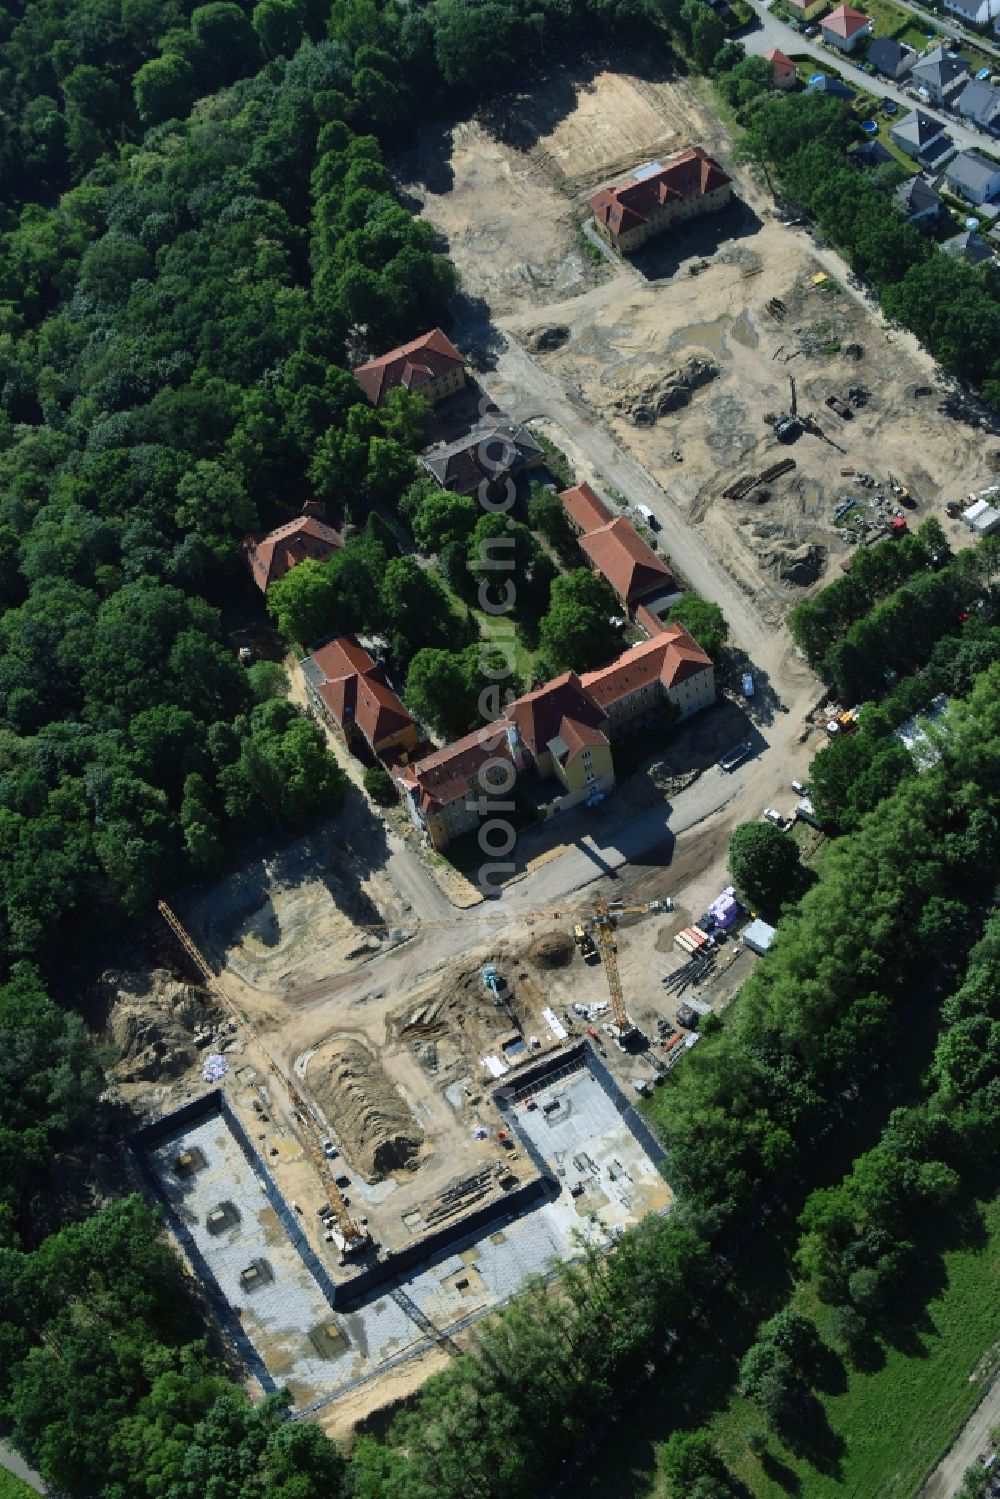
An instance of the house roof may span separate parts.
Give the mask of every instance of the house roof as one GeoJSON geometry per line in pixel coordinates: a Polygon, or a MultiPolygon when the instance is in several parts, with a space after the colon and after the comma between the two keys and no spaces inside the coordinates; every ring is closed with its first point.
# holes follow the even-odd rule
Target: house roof
{"type": "Polygon", "coordinates": [[[993,126],[1000,115],[1000,91],[985,80],[973,79],[966,84],[958,100],[959,111],[964,115],[976,118],[978,122],[987,126],[993,126]]]}
{"type": "Polygon", "coordinates": [[[607,746],[609,742],[605,733],[600,729],[565,716],[561,723],[558,734],[550,743],[561,764],[565,765],[589,749],[607,746]]]}
{"type": "Polygon", "coordinates": [[[870,24],[870,18],[862,12],[842,4],[828,14],[820,23],[821,30],[830,32],[843,38],[848,39],[870,24]]]}
{"type": "Polygon", "coordinates": [[[857,165],[875,167],[894,160],[893,156],[880,141],[874,140],[865,142],[848,152],[848,160],[857,165]]]}
{"type": "Polygon", "coordinates": [[[951,56],[942,45],[920,58],[913,66],[912,75],[920,83],[930,83],[939,88],[944,88],[969,73],[969,65],[964,59],[951,56]]]}
{"type": "MultiPolygon", "coordinates": [[[[400,779],[415,796],[418,805],[423,812],[434,812],[459,799],[465,799],[470,793],[470,785],[487,762],[501,760],[513,764],[507,733],[514,727],[509,719],[497,719],[454,742],[412,764],[400,779]]],[[[477,784],[472,789],[485,795],[487,789],[477,784]]]]}
{"type": "Polygon", "coordinates": [[[776,47],[763,54],[765,59],[773,63],[773,72],[777,75],[785,74],[796,71],[795,65],[789,57],[776,47]]]}
{"type": "Polygon", "coordinates": [[[589,200],[596,218],[618,235],[647,222],[658,210],[672,202],[701,197],[726,185],[731,180],[719,164],[699,147],[693,147],[681,153],[663,165],[657,164],[640,170],[626,182],[614,187],[602,189],[589,200]]]}
{"type": "Polygon", "coordinates": [[[543,456],[541,448],[524,428],[513,424],[508,417],[505,421],[485,423],[453,442],[430,450],[421,456],[421,461],[442,487],[463,494],[475,493],[484,480],[495,481],[507,474],[540,462],[543,456]]]}
{"type": "Polygon", "coordinates": [[[583,532],[589,532],[611,521],[613,517],[612,513],[587,482],[583,483],[560,493],[559,497],[568,515],[583,532]]]}
{"type": "Polygon", "coordinates": [[[422,386],[455,368],[464,366],[464,361],[460,353],[440,329],[436,328],[418,338],[356,368],[353,373],[355,378],[372,403],[377,406],[381,404],[390,389],[400,387],[418,393],[422,386]]]}
{"type": "Polygon", "coordinates": [[[617,517],[608,523],[582,536],[578,542],[598,570],[627,604],[662,586],[671,576],[668,568],[639,535],[630,521],[624,517],[617,517]]]}
{"type": "Polygon", "coordinates": [[[991,181],[1000,173],[1000,166],[973,151],[965,151],[956,156],[946,169],[946,177],[952,184],[975,194],[985,193],[988,189],[991,181]]]}
{"type": "Polygon", "coordinates": [[[903,46],[891,38],[878,38],[871,43],[868,50],[867,59],[878,71],[894,77],[898,70],[900,63],[908,56],[916,57],[915,50],[903,46]]]}
{"type": "Polygon", "coordinates": [[[943,132],[944,125],[916,108],[891,128],[890,133],[891,138],[902,137],[921,148],[943,132]]]}
{"type": "Polygon", "coordinates": [[[341,636],[327,642],[302,663],[308,679],[337,722],[342,726],[353,722],[373,748],[389,736],[415,722],[398,697],[386,683],[382,669],[352,637],[341,636]]]}
{"type": "Polygon", "coordinates": [[[931,184],[918,174],[898,186],[894,193],[894,199],[898,206],[911,217],[926,210],[940,206],[941,200],[939,195],[931,184]]]}
{"type": "Polygon", "coordinates": [[[669,688],[711,669],[711,661],[681,624],[673,623],[662,633],[627,651],[610,665],[582,675],[580,681],[587,694],[606,712],[614,704],[634,692],[657,683],[669,688]]]}
{"type": "Polygon", "coordinates": [[[605,716],[592,698],[583,691],[580,678],[573,672],[567,672],[516,700],[508,707],[508,716],[517,726],[521,739],[534,758],[542,754],[554,739],[561,738],[568,744],[565,731],[568,724],[574,726],[577,736],[589,730],[598,732],[605,716]]]}
{"type": "Polygon", "coordinates": [[[264,592],[274,582],[282,578],[297,564],[307,559],[326,562],[342,545],[342,539],[336,531],[323,521],[313,515],[301,515],[263,536],[249,536],[243,540],[241,552],[256,586],[264,592]]]}
{"type": "Polygon", "coordinates": [[[973,265],[977,265],[993,258],[994,251],[976,231],[965,231],[944,241],[939,248],[953,258],[961,258],[973,265]]]}
{"type": "Polygon", "coordinates": [[[841,78],[823,74],[825,75],[808,83],[807,90],[843,99],[853,99],[853,89],[846,85],[841,78]]]}

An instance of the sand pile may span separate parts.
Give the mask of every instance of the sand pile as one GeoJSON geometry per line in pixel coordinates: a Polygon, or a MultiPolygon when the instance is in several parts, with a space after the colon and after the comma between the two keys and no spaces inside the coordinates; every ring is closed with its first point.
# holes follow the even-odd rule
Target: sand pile
{"type": "Polygon", "coordinates": [[[316,1054],[308,1069],[308,1083],[337,1137],[345,1156],[367,1180],[377,1180],[394,1171],[414,1168],[423,1138],[422,1131],[380,1063],[361,1042],[351,1038],[338,1038],[316,1054]]]}
{"type": "Polygon", "coordinates": [[[693,356],[684,366],[672,369],[650,381],[630,382],[622,386],[620,393],[609,403],[612,409],[631,418],[636,425],[650,426],[658,418],[685,406],[691,399],[696,390],[718,377],[720,369],[713,362],[693,356]]]}

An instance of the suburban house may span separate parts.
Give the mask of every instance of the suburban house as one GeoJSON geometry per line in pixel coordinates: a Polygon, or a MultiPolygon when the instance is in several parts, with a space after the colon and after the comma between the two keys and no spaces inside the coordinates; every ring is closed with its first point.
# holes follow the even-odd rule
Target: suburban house
{"type": "Polygon", "coordinates": [[[840,77],[823,74],[813,76],[807,85],[807,92],[815,93],[841,100],[846,110],[854,99],[854,89],[847,85],[840,77]]]}
{"type": "Polygon", "coordinates": [[[310,502],[303,514],[262,536],[247,536],[242,543],[241,554],[256,586],[265,593],[270,585],[282,578],[295,566],[304,560],[327,561],[343,544],[340,536],[325,520],[325,508],[317,502],[310,502]]]}
{"type": "Polygon", "coordinates": [[[786,90],[794,86],[797,79],[797,69],[792,60],[777,47],[763,54],[765,59],[771,63],[774,86],[780,90],[786,90]]]}
{"type": "Polygon", "coordinates": [[[897,80],[909,73],[918,57],[917,51],[888,38],[880,38],[873,41],[869,47],[866,60],[873,65],[877,72],[890,79],[897,80]]]}
{"type": "Polygon", "coordinates": [[[929,181],[921,175],[916,175],[898,186],[893,195],[894,202],[910,223],[922,229],[929,230],[935,227],[943,211],[940,197],[929,181]]]}
{"type": "Polygon", "coordinates": [[[940,246],[942,251],[953,258],[962,260],[974,266],[994,260],[994,252],[990,245],[975,231],[965,231],[944,241],[940,246]]]}
{"type": "Polygon", "coordinates": [[[797,20],[810,21],[823,12],[826,8],[828,0],[787,0],[788,8],[795,16],[797,20]]]}
{"type": "Polygon", "coordinates": [[[400,388],[421,396],[433,405],[463,388],[465,381],[465,370],[463,357],[440,329],[435,329],[418,338],[356,368],[353,373],[355,378],[370,401],[377,407],[382,404],[391,390],[400,388]]]}
{"type": "Polygon", "coordinates": [[[958,17],[963,21],[987,25],[995,13],[996,0],[944,0],[944,8],[958,17]]]}
{"type": "Polygon", "coordinates": [[[505,418],[497,421],[484,422],[453,442],[430,448],[421,455],[420,462],[442,488],[466,495],[477,494],[485,482],[489,489],[500,486],[508,476],[543,464],[545,455],[526,429],[505,418]]]}
{"type": "Polygon", "coordinates": [[[907,154],[923,163],[933,162],[950,148],[951,143],[941,123],[917,109],[913,111],[891,126],[889,133],[891,142],[907,154]]]}
{"type": "Polygon", "coordinates": [[[985,80],[974,79],[968,82],[959,97],[957,106],[960,115],[973,120],[982,128],[996,134],[1000,134],[1000,91],[985,80]]]}
{"type": "Polygon", "coordinates": [[[848,161],[853,165],[860,167],[877,167],[896,160],[881,142],[874,140],[865,142],[848,152],[848,161]]]}
{"type": "Polygon", "coordinates": [[[560,497],[569,518],[580,530],[578,542],[594,571],[606,579],[628,613],[633,614],[643,601],[649,602],[654,595],[676,592],[670,569],[641,537],[630,520],[623,516],[614,516],[589,485],[585,483],[561,493],[560,497]]]}
{"type": "Polygon", "coordinates": [[[510,800],[515,781],[523,774],[539,777],[553,787],[547,804],[551,813],[598,799],[615,784],[613,741],[650,723],[669,701],[685,719],[716,700],[713,664],[682,625],[673,623],[653,638],[631,648],[605,667],[580,675],[569,671],[509,704],[506,716],[400,769],[396,776],[413,820],[438,850],[491,814],[490,796],[510,800]]]}
{"type": "Polygon", "coordinates": [[[950,186],[963,197],[973,204],[979,205],[989,202],[1000,193],[1000,167],[994,162],[974,151],[966,151],[957,155],[948,166],[945,175],[950,186]]]}
{"type": "Polygon", "coordinates": [[[398,697],[386,683],[384,671],[358,642],[350,636],[337,636],[319,647],[301,662],[309,698],[321,717],[332,723],[350,746],[360,736],[373,756],[390,765],[404,764],[411,753],[421,748],[424,742],[420,729],[398,697]]]}
{"type": "Polygon", "coordinates": [[[820,25],[821,36],[826,43],[844,52],[853,52],[861,42],[871,34],[871,19],[863,13],[849,6],[841,4],[821,20],[820,25]]]}
{"type": "Polygon", "coordinates": [[[911,69],[911,81],[917,88],[925,91],[929,102],[939,104],[945,102],[968,76],[969,66],[967,62],[952,52],[947,51],[944,46],[939,46],[918,60],[911,69]]]}
{"type": "Polygon", "coordinates": [[[589,200],[597,229],[616,248],[624,252],[635,250],[679,221],[721,210],[731,200],[732,188],[731,180],[719,164],[698,147],[692,147],[663,164],[653,163],[640,168],[626,181],[614,187],[602,189],[589,200]]]}

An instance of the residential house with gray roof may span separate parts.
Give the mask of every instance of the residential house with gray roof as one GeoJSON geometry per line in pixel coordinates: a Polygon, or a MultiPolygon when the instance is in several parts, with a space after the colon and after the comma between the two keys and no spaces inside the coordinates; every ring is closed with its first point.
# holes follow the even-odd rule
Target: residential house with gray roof
{"type": "Polygon", "coordinates": [[[943,124],[917,108],[894,124],[889,131],[891,141],[906,154],[923,163],[929,163],[941,157],[951,146],[950,138],[946,135],[943,124]]]}
{"type": "Polygon", "coordinates": [[[918,55],[914,49],[900,44],[894,40],[887,38],[880,38],[873,41],[869,47],[866,60],[873,65],[877,72],[890,79],[897,80],[909,73],[917,59],[918,55]]]}
{"type": "Polygon", "coordinates": [[[945,175],[950,186],[961,196],[973,204],[980,205],[988,202],[1000,195],[1000,165],[975,151],[967,151],[958,154],[947,168],[945,175]]]}
{"type": "Polygon", "coordinates": [[[1000,134],[1000,91],[985,80],[973,80],[967,83],[957,102],[958,111],[964,117],[972,120],[982,128],[996,134],[1000,134]]]}
{"type": "Polygon", "coordinates": [[[910,72],[914,86],[926,91],[929,101],[939,105],[946,101],[969,75],[969,65],[965,60],[943,46],[939,46],[915,62],[910,72]]]}
{"type": "Polygon", "coordinates": [[[924,230],[930,230],[935,227],[943,211],[940,197],[930,182],[920,175],[909,179],[898,187],[893,195],[895,205],[905,216],[909,222],[924,230]]]}
{"type": "Polygon", "coordinates": [[[961,259],[972,265],[979,265],[994,259],[994,252],[988,243],[975,231],[965,231],[943,242],[940,249],[954,259],[961,259]]]}

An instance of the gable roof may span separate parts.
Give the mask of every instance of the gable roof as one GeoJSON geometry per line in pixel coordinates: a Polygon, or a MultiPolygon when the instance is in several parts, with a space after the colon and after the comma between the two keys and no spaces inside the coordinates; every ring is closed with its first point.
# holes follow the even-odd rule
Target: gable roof
{"type": "Polygon", "coordinates": [[[376,407],[381,404],[390,389],[400,387],[418,393],[422,386],[455,368],[464,366],[464,361],[460,353],[440,329],[436,328],[418,338],[356,368],[353,373],[360,387],[376,407]]]}
{"type": "Polygon", "coordinates": [[[856,165],[873,167],[882,165],[895,159],[885,146],[878,140],[872,140],[863,143],[848,152],[848,160],[856,165]]]}
{"type": "Polygon", "coordinates": [[[946,169],[946,177],[952,184],[976,194],[986,193],[992,179],[1000,173],[1000,166],[974,151],[965,151],[956,156],[946,169]]]}
{"type": "Polygon", "coordinates": [[[973,79],[966,84],[958,99],[958,109],[963,115],[973,117],[980,123],[988,127],[994,126],[1000,116],[1000,91],[985,80],[973,79]]]}
{"type": "Polygon", "coordinates": [[[604,716],[600,709],[582,689],[580,679],[575,672],[567,672],[522,696],[508,707],[508,716],[516,725],[522,741],[534,758],[544,753],[553,740],[559,738],[568,744],[565,731],[568,725],[574,725],[577,736],[588,730],[599,730],[604,716]]]}
{"type": "Polygon", "coordinates": [[[661,586],[671,578],[669,569],[640,536],[626,517],[617,517],[608,523],[580,537],[579,544],[621,598],[629,605],[642,596],[661,586]]]}
{"type": "Polygon", "coordinates": [[[763,54],[764,58],[773,64],[773,71],[776,76],[797,71],[794,62],[778,48],[773,48],[763,54]]]}
{"type": "Polygon", "coordinates": [[[731,180],[719,164],[699,147],[692,147],[676,156],[664,165],[657,164],[641,169],[627,181],[615,187],[602,189],[589,200],[596,219],[619,235],[646,222],[666,204],[682,200],[702,197],[728,184],[731,180]]]}
{"type": "Polygon", "coordinates": [[[507,474],[542,461],[542,450],[525,428],[516,425],[507,418],[503,421],[485,423],[453,442],[430,450],[421,455],[421,462],[443,488],[462,494],[475,494],[484,480],[495,482],[507,474]]]}
{"type": "Polygon", "coordinates": [[[961,57],[951,57],[942,44],[919,59],[913,66],[912,76],[920,82],[931,83],[940,88],[946,88],[956,80],[968,74],[970,65],[961,57]]]}
{"type": "Polygon", "coordinates": [[[340,726],[354,723],[372,748],[389,736],[413,724],[412,716],[386,682],[382,670],[352,636],[339,636],[324,644],[302,663],[305,675],[340,726]]]}
{"type": "MultiPolygon", "coordinates": [[[[499,760],[514,764],[507,734],[514,726],[509,719],[497,719],[433,753],[412,764],[400,779],[414,796],[422,812],[435,812],[460,798],[464,800],[469,795],[470,785],[487,763],[499,760]]],[[[485,795],[485,788],[477,785],[475,789],[485,795]]]]}
{"type": "Polygon", "coordinates": [[[583,532],[588,532],[613,520],[613,514],[588,483],[585,482],[559,493],[560,499],[568,515],[583,532]]]}
{"type": "Polygon", "coordinates": [[[944,132],[943,124],[916,108],[889,129],[891,138],[901,136],[921,148],[944,132]]]}
{"type": "Polygon", "coordinates": [[[993,258],[993,250],[976,231],[965,231],[944,241],[939,248],[953,258],[960,258],[973,265],[977,265],[993,258]]]}
{"type": "Polygon", "coordinates": [[[844,83],[841,78],[823,74],[821,78],[811,79],[807,86],[807,90],[843,99],[853,99],[854,90],[844,83]]]}
{"type": "Polygon", "coordinates": [[[582,675],[580,681],[589,696],[605,711],[632,693],[658,683],[668,689],[712,668],[712,662],[682,625],[672,622],[662,633],[628,650],[614,662],[605,667],[582,675]]]}
{"type": "Polygon", "coordinates": [[[872,42],[868,49],[867,60],[879,71],[891,76],[895,76],[902,61],[910,56],[918,56],[913,49],[903,46],[891,38],[878,38],[872,42]]]}
{"type": "Polygon", "coordinates": [[[911,217],[928,209],[940,207],[941,199],[931,183],[918,174],[898,186],[893,195],[898,206],[911,217]]]}
{"type": "Polygon", "coordinates": [[[821,31],[829,31],[843,38],[848,39],[870,24],[870,18],[863,13],[849,6],[841,4],[820,21],[821,31]]]}
{"type": "Polygon", "coordinates": [[[327,561],[343,544],[340,535],[325,522],[312,515],[301,515],[263,536],[249,536],[244,539],[240,550],[256,586],[264,592],[274,582],[282,578],[297,564],[307,559],[327,561]]]}

